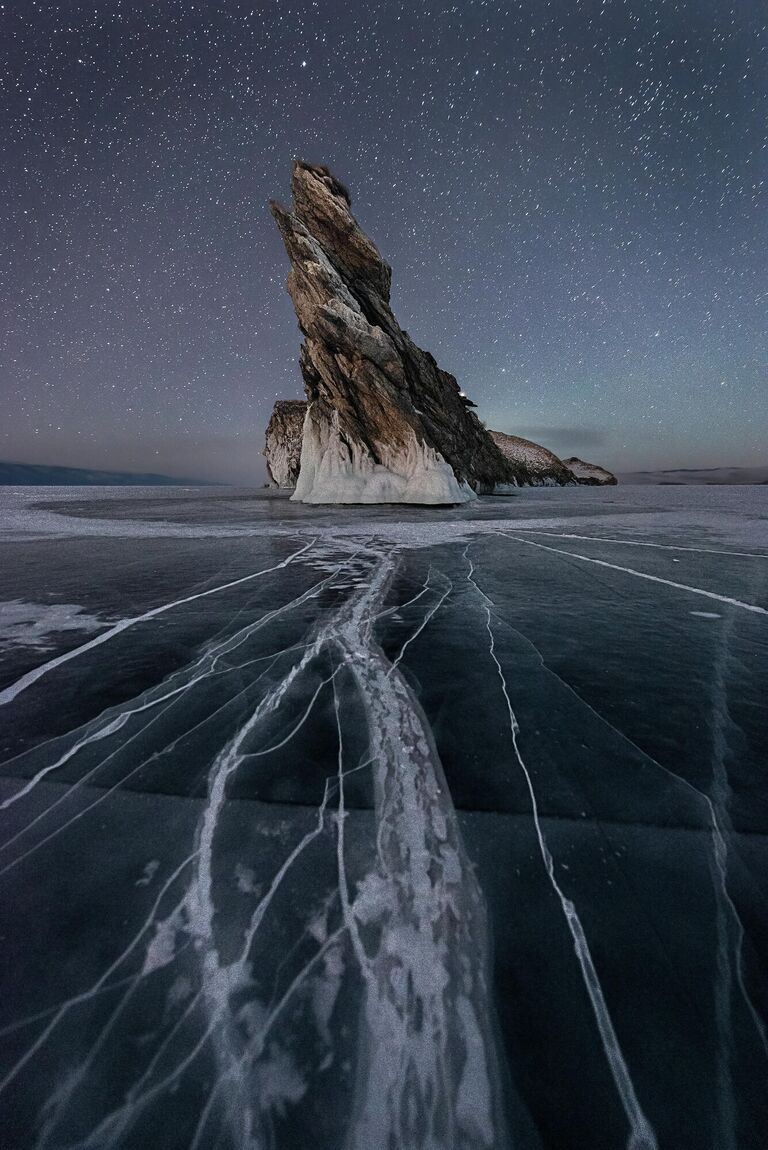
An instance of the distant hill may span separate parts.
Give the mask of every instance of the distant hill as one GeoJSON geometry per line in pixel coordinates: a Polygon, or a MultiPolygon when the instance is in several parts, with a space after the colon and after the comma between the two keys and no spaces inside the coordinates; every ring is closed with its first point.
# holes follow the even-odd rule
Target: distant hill
{"type": "Polygon", "coordinates": [[[34,485],[39,486],[205,486],[213,485],[208,481],[170,477],[162,474],[102,471],[96,470],[0,461],[0,486],[34,485]]]}
{"type": "Polygon", "coordinates": [[[759,485],[768,484],[768,466],[760,467],[731,467],[700,469],[672,469],[653,471],[642,471],[620,474],[622,484],[697,485],[759,485]]]}

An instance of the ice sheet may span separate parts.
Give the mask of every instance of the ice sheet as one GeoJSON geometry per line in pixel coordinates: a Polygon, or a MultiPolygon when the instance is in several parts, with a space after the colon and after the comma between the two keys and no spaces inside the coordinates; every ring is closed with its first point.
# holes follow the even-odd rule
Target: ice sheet
{"type": "Polygon", "coordinates": [[[607,1147],[758,1150],[768,1127],[766,1099],[766,669],[768,502],[764,489],[644,489],[532,490],[453,509],[296,507],[284,496],[229,490],[4,492],[0,498],[0,602],[37,604],[48,650],[30,635],[0,651],[0,932],[4,938],[0,1030],[0,1119],[7,1147],[239,1148],[243,1147],[556,1148],[607,1147]]]}

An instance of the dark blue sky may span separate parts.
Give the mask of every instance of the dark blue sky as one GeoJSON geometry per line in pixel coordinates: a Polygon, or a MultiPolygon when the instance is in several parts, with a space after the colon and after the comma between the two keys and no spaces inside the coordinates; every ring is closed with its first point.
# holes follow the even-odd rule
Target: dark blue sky
{"type": "Polygon", "coordinates": [[[768,9],[762,0],[523,0],[242,3],[237,0],[98,0],[60,3],[8,0],[0,6],[3,161],[0,188],[3,255],[0,271],[0,459],[173,472],[245,482],[262,480],[263,431],[274,398],[301,395],[298,331],[284,286],[288,263],[266,204],[270,197],[287,199],[292,157],[327,163],[351,189],[354,211],[393,266],[393,305],[401,324],[459,380],[488,424],[624,470],[646,467],[765,463],[768,459],[768,9]]]}

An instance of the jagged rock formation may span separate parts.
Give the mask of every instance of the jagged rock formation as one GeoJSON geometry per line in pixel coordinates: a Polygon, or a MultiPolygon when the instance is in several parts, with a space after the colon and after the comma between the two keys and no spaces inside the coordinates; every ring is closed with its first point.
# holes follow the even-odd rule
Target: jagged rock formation
{"type": "Polygon", "coordinates": [[[616,477],[607,470],[597,465],[583,461],[577,457],[572,457],[562,462],[574,475],[580,484],[587,485],[617,485],[618,481],[616,477]]]}
{"type": "Polygon", "coordinates": [[[578,481],[575,476],[555,454],[544,447],[524,438],[490,430],[489,434],[510,463],[519,468],[524,468],[527,476],[525,483],[535,486],[559,486],[576,485],[578,481]]]}
{"type": "Polygon", "coordinates": [[[275,405],[266,430],[265,455],[268,474],[272,482],[283,488],[295,488],[299,473],[303,426],[307,408],[307,402],[303,400],[278,400],[275,405]]]}
{"type": "Polygon", "coordinates": [[[273,202],[271,207],[292,264],[287,283],[304,339],[300,360],[309,406],[304,426],[299,479],[293,498],[307,503],[350,502],[460,503],[492,490],[497,484],[526,483],[526,471],[505,459],[471,408],[453,376],[441,370],[430,353],[420,350],[400,327],[389,306],[391,269],[351,215],[349,194],[325,167],[295,162],[292,177],[293,212],[273,202]]]}
{"type": "MultiPolygon", "coordinates": [[[[616,484],[617,480],[611,473],[597,465],[586,463],[574,457],[564,462],[543,446],[524,438],[490,430],[489,435],[516,472],[511,485],[544,486],[605,485],[616,484]]],[[[296,488],[300,470],[304,420],[309,406],[307,400],[277,400],[267,427],[264,453],[271,482],[282,488],[296,488]]]]}

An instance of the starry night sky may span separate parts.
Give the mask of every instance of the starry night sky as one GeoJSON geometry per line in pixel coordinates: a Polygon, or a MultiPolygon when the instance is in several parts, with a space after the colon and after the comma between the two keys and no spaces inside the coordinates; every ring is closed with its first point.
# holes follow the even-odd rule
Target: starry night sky
{"type": "Polygon", "coordinates": [[[0,459],[156,471],[246,483],[263,481],[263,432],[274,398],[301,396],[298,331],[285,287],[287,261],[266,201],[287,200],[292,157],[326,163],[350,188],[356,215],[393,267],[393,307],[403,327],[457,377],[488,425],[617,468],[764,464],[768,434],[768,8],[762,0],[385,0],[271,1],[143,0],[0,3],[3,163],[0,178],[0,459]]]}

